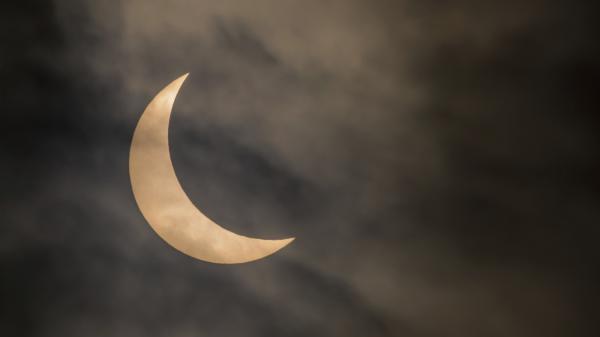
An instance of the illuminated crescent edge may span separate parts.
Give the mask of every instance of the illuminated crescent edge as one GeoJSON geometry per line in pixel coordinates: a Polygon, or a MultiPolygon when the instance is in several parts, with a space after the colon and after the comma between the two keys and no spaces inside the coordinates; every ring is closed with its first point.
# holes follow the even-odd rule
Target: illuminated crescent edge
{"type": "Polygon", "coordinates": [[[129,169],[132,190],[139,209],[154,231],[166,242],[183,253],[200,260],[215,263],[227,264],[244,263],[263,258],[277,252],[295,239],[267,240],[242,236],[225,229],[214,222],[201,212],[191,201],[179,183],[171,159],[168,138],[169,123],[173,104],[180,89],[188,74],[185,74],[168,85],[154,97],[143,113],[134,132],[130,150],[129,169]]]}

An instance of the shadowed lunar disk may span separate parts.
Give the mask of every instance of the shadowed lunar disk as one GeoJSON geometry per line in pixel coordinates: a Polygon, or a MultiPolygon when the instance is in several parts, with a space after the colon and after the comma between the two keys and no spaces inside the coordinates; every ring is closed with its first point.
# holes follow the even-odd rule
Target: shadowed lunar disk
{"type": "Polygon", "coordinates": [[[229,264],[248,262],[262,258],[274,253],[289,244],[294,238],[278,240],[266,240],[247,237],[236,234],[221,227],[206,216],[192,203],[178,181],[171,161],[168,140],[168,131],[171,112],[176,95],[188,74],[177,79],[164,88],[149,104],[141,117],[135,130],[131,146],[129,166],[132,190],[142,214],[157,234],[173,247],[190,256],[207,262],[229,264]]]}

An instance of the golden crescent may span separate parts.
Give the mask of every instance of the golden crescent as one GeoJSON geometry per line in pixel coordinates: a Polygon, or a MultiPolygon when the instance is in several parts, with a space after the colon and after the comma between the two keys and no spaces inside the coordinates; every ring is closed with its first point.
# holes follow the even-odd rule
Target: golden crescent
{"type": "Polygon", "coordinates": [[[185,74],[168,85],[154,97],[143,113],[134,132],[129,156],[129,170],[132,189],[137,204],[144,217],[156,233],[170,245],[183,253],[200,260],[214,263],[231,264],[248,262],[266,257],[288,245],[294,238],[275,240],[266,240],[242,236],[225,229],[214,222],[201,212],[191,201],[181,186],[177,177],[171,160],[168,139],[169,122],[175,98],[188,74],[185,74]]]}

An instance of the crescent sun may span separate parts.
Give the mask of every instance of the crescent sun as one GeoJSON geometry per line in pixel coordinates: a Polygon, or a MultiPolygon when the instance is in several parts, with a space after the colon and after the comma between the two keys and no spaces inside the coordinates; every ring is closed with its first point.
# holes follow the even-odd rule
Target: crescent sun
{"type": "Polygon", "coordinates": [[[156,233],[170,245],[181,252],[197,259],[209,262],[227,264],[244,263],[263,258],[274,253],[289,244],[294,238],[275,240],[267,240],[248,237],[236,234],[218,225],[201,212],[191,201],[179,183],[171,160],[168,139],[168,131],[171,112],[176,96],[188,74],[185,74],[168,85],[154,97],[143,113],[134,132],[130,151],[129,168],[132,190],[138,206],[144,217],[156,233]]]}

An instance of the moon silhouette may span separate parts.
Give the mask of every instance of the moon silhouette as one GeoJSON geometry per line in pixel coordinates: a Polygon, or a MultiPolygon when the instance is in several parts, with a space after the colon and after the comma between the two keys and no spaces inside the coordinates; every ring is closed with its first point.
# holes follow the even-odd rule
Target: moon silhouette
{"type": "Polygon", "coordinates": [[[225,229],[214,222],[201,212],[191,201],[179,183],[171,160],[168,139],[168,131],[171,112],[176,96],[188,74],[185,74],[168,85],[154,97],[143,113],[134,132],[130,152],[129,167],[132,190],[140,211],[156,233],[170,245],[181,252],[197,259],[214,263],[229,264],[244,263],[263,258],[274,253],[289,244],[294,238],[275,240],[266,240],[242,236],[225,229]]]}

